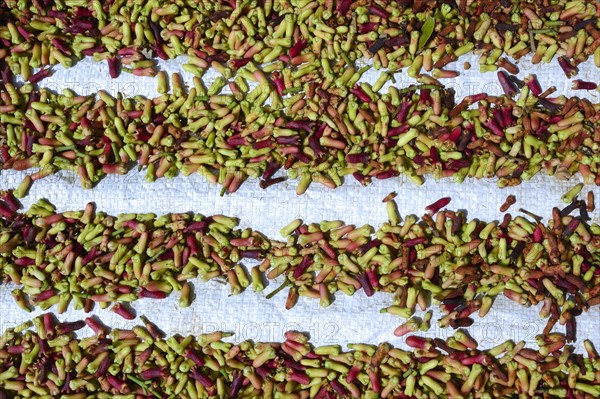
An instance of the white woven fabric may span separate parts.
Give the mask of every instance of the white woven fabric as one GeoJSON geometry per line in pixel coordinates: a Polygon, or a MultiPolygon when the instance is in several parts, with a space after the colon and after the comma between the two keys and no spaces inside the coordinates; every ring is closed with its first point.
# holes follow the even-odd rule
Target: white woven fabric
{"type": "MultiPolygon", "coordinates": [[[[508,194],[515,194],[518,202],[509,210],[514,214],[524,208],[547,219],[553,206],[561,206],[560,196],[580,180],[574,178],[567,182],[539,175],[517,187],[499,190],[494,180],[466,181],[460,185],[448,180],[437,181],[427,176],[425,186],[418,187],[403,177],[375,182],[365,189],[350,177],[342,188],[333,191],[314,183],[304,196],[295,195],[295,182],[283,183],[265,190],[259,188],[256,181],[248,181],[233,195],[220,197],[220,187],[209,184],[199,176],[162,179],[152,184],[145,183],[143,173],[132,172],[126,176],[108,176],[92,190],[82,190],[75,175],[64,173],[35,183],[23,204],[27,207],[42,196],[58,207],[58,211],[80,209],[89,201],[97,203],[97,209],[113,214],[124,212],[198,212],[206,215],[219,213],[239,217],[243,224],[278,239],[278,229],[298,217],[310,222],[325,220],[343,220],[349,223],[379,225],[386,220],[385,206],[380,201],[391,191],[399,192],[396,199],[401,215],[422,214],[425,206],[444,196],[452,197],[449,209],[467,209],[469,217],[488,221],[502,219],[498,209],[508,194]]],[[[378,311],[391,303],[391,295],[379,294],[367,299],[361,291],[351,298],[339,293],[330,308],[321,309],[317,300],[300,299],[296,307],[289,311],[284,310],[287,289],[269,301],[263,296],[279,285],[273,282],[261,295],[248,290],[241,295],[229,297],[229,287],[216,282],[204,283],[197,281],[195,285],[197,297],[190,308],[178,309],[178,294],[164,300],[141,300],[132,304],[139,315],[145,315],[155,322],[168,334],[194,334],[219,330],[235,332],[234,340],[250,339],[268,341],[282,340],[284,331],[292,329],[310,332],[314,344],[361,342],[374,343],[385,341],[402,347],[404,341],[393,336],[393,329],[404,320],[378,311]]],[[[535,308],[525,309],[501,296],[485,319],[478,319],[469,330],[483,348],[493,346],[507,339],[524,340],[535,347],[535,336],[543,330],[546,320],[540,319],[535,308]]],[[[55,75],[41,83],[52,89],[71,88],[84,95],[103,89],[114,95],[118,90],[127,95],[155,96],[155,80],[124,74],[114,81],[109,78],[106,65],[87,60],[68,70],[56,69],[55,75]]],[[[468,60],[474,67],[457,78],[443,81],[456,89],[457,98],[481,92],[501,94],[495,73],[480,74],[476,57],[465,57],[447,69],[462,69],[463,61],[468,60]]],[[[600,101],[598,92],[574,92],[557,63],[533,66],[520,62],[521,78],[530,73],[536,74],[544,89],[551,85],[557,86],[557,94],[586,96],[595,102],[600,101]]],[[[10,292],[13,287],[0,286],[0,331],[20,323],[41,312],[27,314],[14,304],[10,292]]],[[[596,308],[578,318],[577,333],[579,341],[588,337],[600,348],[600,308],[596,308]]],[[[95,314],[112,327],[130,327],[135,322],[127,322],[107,310],[95,310],[95,314]]],[[[0,189],[15,188],[25,174],[2,170],[0,177],[0,189]]],[[[598,82],[600,73],[590,60],[576,78],[598,82]]],[[[439,329],[434,324],[426,336],[443,338],[452,334],[452,329],[439,329]]],[[[182,61],[161,63],[162,68],[172,72],[180,70],[182,61]]],[[[403,88],[412,82],[404,74],[398,72],[395,85],[403,88]]],[[[69,311],[60,319],[77,320],[86,316],[81,312],[69,311]]],[[[364,79],[373,82],[379,74],[371,70],[364,79]]],[[[586,186],[583,193],[593,189],[600,202],[600,190],[594,186],[586,186]]],[[[592,214],[594,222],[600,223],[600,212],[592,214]]],[[[208,74],[204,79],[207,86],[215,75],[208,74]]],[[[186,82],[191,83],[191,75],[183,73],[186,82]]]]}

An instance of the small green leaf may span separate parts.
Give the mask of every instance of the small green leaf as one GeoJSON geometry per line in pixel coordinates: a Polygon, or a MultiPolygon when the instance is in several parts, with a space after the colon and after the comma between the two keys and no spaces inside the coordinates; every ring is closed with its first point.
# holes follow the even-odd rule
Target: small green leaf
{"type": "Polygon", "coordinates": [[[435,26],[435,19],[432,17],[428,17],[423,25],[421,29],[421,32],[418,44],[418,51],[421,51],[425,46],[431,37],[435,26]]]}

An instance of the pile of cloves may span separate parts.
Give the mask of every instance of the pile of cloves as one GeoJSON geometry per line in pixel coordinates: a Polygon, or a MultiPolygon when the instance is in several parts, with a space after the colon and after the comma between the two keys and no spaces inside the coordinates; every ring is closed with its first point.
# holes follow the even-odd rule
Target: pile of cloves
{"type": "Polygon", "coordinates": [[[20,74],[27,80],[37,81],[52,72],[46,69],[33,75],[32,69],[57,64],[69,67],[77,60],[87,57],[107,61],[110,75],[116,77],[121,69],[139,76],[153,76],[157,73],[154,61],[147,57],[148,52],[161,59],[172,59],[184,54],[194,57],[185,68],[199,76],[210,67],[233,73],[250,61],[265,64],[280,63],[291,69],[319,66],[318,73],[332,80],[337,77],[324,65],[341,59],[348,67],[359,59],[369,59],[375,67],[395,72],[404,68],[415,74],[423,69],[442,75],[456,76],[456,72],[439,70],[468,52],[481,54],[481,72],[492,71],[499,67],[515,67],[503,55],[516,60],[531,53],[533,63],[549,62],[558,54],[567,77],[577,73],[577,65],[592,56],[600,67],[600,7],[596,1],[531,1],[503,0],[498,2],[480,1],[390,1],[266,1],[260,4],[249,1],[213,1],[174,2],[169,0],[151,1],[66,2],[2,0],[0,10],[0,60],[5,62],[4,73],[20,74]]]}
{"type": "Polygon", "coordinates": [[[539,316],[549,319],[546,331],[551,331],[556,322],[567,326],[567,341],[575,340],[576,317],[590,307],[600,304],[600,226],[590,223],[586,202],[576,198],[563,209],[554,208],[551,220],[545,225],[537,215],[513,216],[507,213],[501,223],[467,219],[465,213],[446,210],[451,198],[443,198],[428,206],[422,219],[410,214],[402,221],[393,200],[386,203],[389,220],[376,230],[368,225],[358,227],[338,221],[304,224],[298,219],[281,229],[285,242],[269,239],[259,232],[237,228],[238,220],[220,215],[210,217],[188,214],[173,214],[157,217],[153,214],[122,214],[115,217],[97,211],[89,203],[85,210],[57,213],[52,205],[42,199],[25,212],[18,212],[18,204],[10,192],[5,192],[0,201],[0,271],[6,280],[23,286],[12,293],[18,303],[27,311],[33,306],[47,309],[56,304],[60,314],[73,302],[75,307],[90,310],[96,302],[103,307],[116,303],[112,310],[129,319],[135,317],[124,304],[144,297],[161,299],[176,291],[182,291],[182,306],[189,306],[190,282],[199,276],[204,281],[215,278],[226,280],[233,295],[250,286],[256,291],[263,291],[267,281],[283,276],[284,280],[280,287],[268,294],[268,298],[289,287],[286,308],[293,308],[299,297],[316,298],[324,308],[329,306],[337,291],[350,295],[362,290],[367,297],[379,291],[393,295],[393,303],[381,311],[410,319],[395,331],[399,336],[429,327],[419,325],[412,317],[417,308],[426,311],[432,300],[439,304],[443,316],[438,322],[440,327],[466,327],[473,323],[472,315],[486,316],[497,294],[501,294],[526,307],[543,303],[539,316]],[[259,262],[249,273],[243,265],[244,259],[259,262]]]}
{"type": "Polygon", "coordinates": [[[55,305],[59,313],[65,312],[71,303],[75,309],[91,310],[96,302],[103,308],[117,302],[112,310],[129,320],[135,316],[124,304],[143,298],[163,299],[172,292],[181,292],[180,306],[189,306],[191,291],[189,280],[199,277],[204,280],[225,276],[235,293],[248,285],[248,277],[239,263],[244,258],[263,258],[270,247],[270,242],[252,229],[239,229],[237,219],[220,215],[207,217],[197,214],[173,214],[157,217],[153,214],[121,214],[115,217],[96,211],[91,203],[82,211],[56,213],[54,207],[46,201],[40,200],[25,213],[17,213],[14,207],[16,203],[11,193],[7,191],[0,201],[1,224],[3,229],[0,240],[0,271],[4,281],[11,281],[23,287],[13,291],[14,298],[22,308],[29,311],[32,306],[47,309],[55,305]]]}
{"type": "Polygon", "coordinates": [[[488,350],[480,350],[475,340],[462,330],[446,340],[410,336],[405,340],[411,350],[403,350],[386,343],[377,345],[349,344],[346,352],[338,345],[312,346],[307,335],[292,331],[285,332],[283,342],[254,343],[248,340],[236,344],[222,341],[231,334],[216,331],[198,336],[165,336],[149,321],[130,330],[108,329],[95,319],[62,323],[47,314],[8,331],[0,339],[0,397],[84,399],[88,397],[130,399],[178,397],[183,399],[214,398],[314,398],[318,399],[353,398],[405,398],[528,397],[595,398],[600,396],[600,357],[590,341],[584,341],[586,356],[574,353],[560,334],[536,337],[541,345],[538,351],[525,347],[525,342],[506,341],[488,350]],[[87,325],[96,333],[88,338],[76,339],[74,333],[87,325]]]}
{"type": "Polygon", "coordinates": [[[299,219],[282,229],[281,234],[288,238],[285,245],[273,244],[267,260],[271,269],[266,272],[269,279],[284,275],[285,281],[281,288],[290,287],[286,307],[293,307],[299,296],[319,299],[322,306],[329,306],[333,293],[339,291],[351,295],[362,289],[368,297],[380,291],[393,294],[393,304],[381,311],[410,319],[395,331],[398,336],[429,327],[417,323],[413,315],[416,309],[427,310],[431,299],[438,303],[444,316],[437,322],[440,327],[467,327],[473,323],[472,315],[476,313],[481,317],[487,314],[496,296],[501,294],[522,305],[529,306],[543,303],[539,316],[549,319],[545,331],[550,332],[557,321],[567,326],[567,339],[574,342],[576,318],[583,311],[600,304],[600,265],[597,259],[600,241],[600,225],[589,224],[588,207],[584,201],[576,199],[563,209],[554,208],[549,224],[543,224],[540,217],[529,213],[514,217],[507,213],[501,223],[467,219],[464,213],[441,209],[450,203],[450,198],[443,198],[428,206],[421,220],[411,214],[402,221],[392,200],[386,203],[389,221],[376,230],[368,225],[358,227],[338,221],[304,224],[299,219]]]}
{"type": "Polygon", "coordinates": [[[300,178],[295,192],[303,194],[313,181],[334,189],[343,184],[344,178],[351,177],[366,185],[373,179],[387,179],[402,175],[421,185],[424,176],[451,177],[459,183],[466,178],[498,178],[499,187],[513,186],[542,171],[563,180],[580,173],[586,183],[600,185],[600,105],[581,98],[549,97],[551,90],[543,92],[534,76],[522,81],[512,76],[499,74],[505,95],[473,94],[456,103],[452,91],[424,78],[421,84],[399,90],[392,85],[386,94],[379,94],[379,84],[357,83],[362,73],[351,68],[328,89],[321,89],[314,82],[282,77],[281,86],[272,86],[260,70],[254,66],[234,81],[218,80],[206,89],[198,78],[187,92],[179,75],[172,75],[170,94],[166,75],[160,74],[159,89],[163,94],[153,99],[113,97],[101,91],[98,96],[80,96],[68,90],[58,94],[26,84],[18,87],[8,84],[0,85],[0,160],[3,169],[25,170],[40,167],[27,182],[38,180],[59,170],[75,171],[84,187],[89,188],[106,174],[123,174],[136,165],[146,169],[146,180],[198,173],[223,187],[222,192],[234,193],[247,178],[261,179],[260,186],[265,188],[289,178],[300,178]],[[294,87],[301,91],[283,99],[281,95],[294,87]],[[233,95],[220,92],[226,85],[233,90],[233,95]],[[261,83],[251,90],[251,82],[261,83]]]}
{"type": "MultiPolygon", "coordinates": [[[[497,178],[499,187],[513,186],[543,171],[563,180],[579,174],[586,184],[600,185],[600,104],[576,97],[553,96],[556,88],[543,89],[535,76],[518,79],[519,67],[512,62],[530,54],[532,64],[556,60],[567,78],[572,79],[589,57],[600,68],[600,2],[591,0],[409,1],[359,0],[223,1],[115,0],[0,0],[0,164],[3,170],[34,170],[16,190],[0,192],[0,284],[16,287],[11,294],[22,309],[91,310],[96,304],[130,320],[137,316],[129,304],[141,298],[161,299],[180,291],[179,307],[191,305],[193,280],[221,280],[236,294],[250,286],[257,292],[276,282],[267,299],[287,289],[286,309],[292,308],[301,297],[317,299],[327,308],[337,295],[388,293],[392,303],[379,311],[406,319],[394,332],[413,350],[402,350],[388,345],[351,344],[347,353],[337,345],[313,347],[304,333],[287,332],[282,343],[225,342],[226,332],[167,337],[143,316],[144,325],[128,330],[110,329],[96,319],[60,323],[47,313],[0,336],[0,399],[273,398],[277,399],[525,397],[583,399],[600,397],[600,357],[589,340],[582,343],[588,357],[573,353],[578,316],[600,302],[600,227],[588,216],[595,208],[593,191],[581,201],[582,182],[564,195],[565,208],[554,208],[548,222],[524,209],[499,221],[469,220],[464,212],[447,210],[450,197],[431,203],[422,217],[400,216],[392,194],[385,201],[389,220],[379,227],[348,225],[341,221],[304,222],[298,218],[280,230],[284,242],[238,225],[237,218],[191,214],[105,214],[89,203],[84,210],[59,212],[45,199],[21,212],[19,202],[33,182],[62,170],[74,172],[87,189],[108,174],[124,174],[136,166],[146,171],[146,181],[197,173],[233,194],[247,178],[258,179],[263,190],[289,178],[298,180],[296,194],[303,194],[313,182],[335,189],[351,176],[362,184],[403,175],[418,185],[428,174],[437,179],[497,178]],[[152,99],[100,93],[85,97],[67,89],[60,93],[37,87],[59,64],[67,68],[87,56],[106,63],[113,79],[123,72],[157,78],[159,96],[152,99]],[[484,352],[462,328],[471,326],[475,313],[484,318],[499,294],[523,306],[540,305],[540,317],[549,319],[533,350],[510,340],[484,352]],[[501,94],[477,93],[458,100],[440,81],[460,74],[445,68],[468,53],[478,54],[480,72],[496,71],[501,94]],[[458,330],[447,341],[409,335],[430,328],[433,304],[442,310],[438,325],[458,330]],[[189,88],[177,73],[169,79],[155,61],[188,56],[183,69],[195,76],[189,88]],[[402,70],[418,83],[402,89],[389,85],[402,70]],[[382,71],[372,84],[363,82],[363,75],[372,68],[382,71]],[[206,85],[202,76],[211,68],[220,75],[206,85]],[[95,332],[90,338],[74,337],[87,325],[95,332]],[[557,322],[566,327],[564,336],[552,331],[557,322]]],[[[573,90],[598,90],[598,82],[572,81],[573,90]]],[[[500,208],[505,213],[517,200],[511,195],[500,208]]]]}

